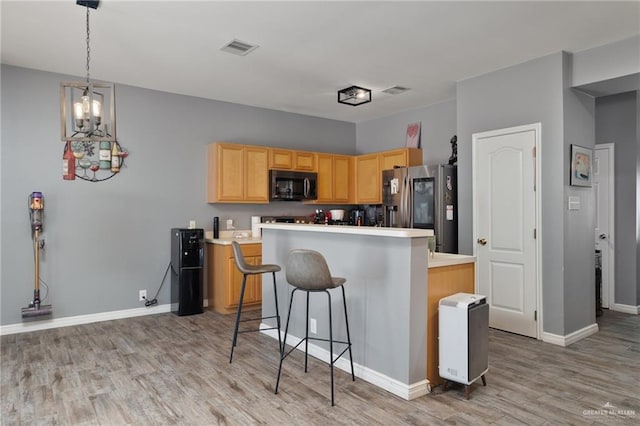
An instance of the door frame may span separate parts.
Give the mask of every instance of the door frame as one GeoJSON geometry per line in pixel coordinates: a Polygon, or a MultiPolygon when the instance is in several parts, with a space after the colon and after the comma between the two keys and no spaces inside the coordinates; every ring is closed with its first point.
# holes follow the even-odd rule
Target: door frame
{"type": "MultiPolygon", "coordinates": [[[[543,335],[542,272],[542,209],[541,197],[542,193],[541,142],[541,122],[536,123],[476,133],[472,133],[472,197],[473,201],[472,216],[473,235],[472,236],[473,254],[477,261],[477,244],[473,243],[478,239],[478,216],[477,205],[478,189],[476,185],[477,179],[477,146],[479,139],[513,133],[518,133],[528,131],[534,131],[535,135],[534,173],[535,221],[536,232],[535,245],[535,272],[536,300],[535,302],[537,314],[536,323],[536,339],[541,340],[543,335]]],[[[475,267],[475,290],[477,293],[478,285],[478,274],[479,268],[475,267]]]]}
{"type": "Polygon", "coordinates": [[[615,193],[615,143],[605,143],[601,144],[595,144],[594,150],[600,148],[609,150],[609,177],[610,175],[608,192],[613,196],[613,202],[609,204],[609,231],[608,240],[610,248],[609,249],[609,257],[608,280],[609,284],[608,289],[609,305],[608,309],[613,310],[617,310],[614,308],[615,304],[615,206],[616,202],[615,193]]]}

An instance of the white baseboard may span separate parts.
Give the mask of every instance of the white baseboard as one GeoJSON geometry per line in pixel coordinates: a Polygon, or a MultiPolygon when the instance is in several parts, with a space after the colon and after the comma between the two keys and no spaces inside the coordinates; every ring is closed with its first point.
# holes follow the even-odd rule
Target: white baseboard
{"type": "MultiPolygon", "coordinates": [[[[0,335],[7,335],[70,326],[119,319],[162,313],[171,312],[171,304],[153,305],[155,306],[129,309],[92,314],[50,319],[39,320],[0,326],[0,335]]],[[[203,303],[204,308],[208,307],[208,301],[206,298],[203,303]]]]}
{"type": "Polygon", "coordinates": [[[543,332],[542,340],[547,343],[549,343],[565,347],[570,345],[580,340],[598,332],[599,328],[596,322],[588,326],[567,335],[563,336],[551,333],[543,332]]]}
{"type": "Polygon", "coordinates": [[[162,305],[157,305],[150,307],[145,307],[100,313],[59,318],[39,320],[7,325],[0,327],[0,335],[6,335],[18,333],[30,332],[55,328],[119,319],[169,312],[171,311],[171,304],[166,304],[162,305]]]}
{"type": "MultiPolygon", "coordinates": [[[[354,373],[357,377],[375,385],[397,396],[406,400],[411,400],[425,395],[430,392],[430,384],[427,379],[411,384],[404,384],[379,372],[358,364],[354,362],[354,373]]],[[[329,351],[309,342],[308,349],[308,354],[327,363],[330,361],[329,351]]],[[[334,365],[338,368],[350,374],[351,370],[349,359],[340,357],[334,365]]],[[[301,339],[290,334],[286,337],[288,345],[294,346],[299,343],[301,339]]],[[[262,333],[271,337],[277,340],[277,330],[272,329],[268,330],[262,330],[262,333]]],[[[262,323],[259,328],[269,328],[269,325],[262,323]]],[[[284,338],[284,333],[282,332],[280,337],[284,338]]],[[[297,347],[298,350],[303,351],[303,348],[297,347]]]]}
{"type": "Polygon", "coordinates": [[[629,314],[638,315],[640,314],[640,305],[638,306],[619,304],[615,303],[609,308],[614,311],[625,313],[629,314]]]}

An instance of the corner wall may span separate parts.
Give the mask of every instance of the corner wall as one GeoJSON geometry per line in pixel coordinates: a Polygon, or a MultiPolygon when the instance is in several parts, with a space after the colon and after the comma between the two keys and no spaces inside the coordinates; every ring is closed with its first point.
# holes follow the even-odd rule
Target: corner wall
{"type": "Polygon", "coordinates": [[[578,331],[588,326],[596,324],[595,317],[595,261],[594,257],[595,201],[594,188],[570,186],[571,145],[575,144],[592,149],[595,143],[595,98],[572,89],[572,54],[563,53],[563,115],[564,201],[563,209],[564,223],[564,293],[565,335],[578,331]],[[567,206],[569,196],[580,198],[580,210],[569,210],[567,206]]]}
{"type": "MultiPolygon", "coordinates": [[[[193,218],[199,226],[211,231],[213,216],[234,219],[238,229],[250,229],[250,215],[309,214],[317,207],[287,202],[264,205],[206,204],[206,145],[214,140],[349,154],[355,153],[355,124],[161,92],[116,84],[118,131],[118,140],[130,153],[121,174],[105,182],[67,181],[62,180],[62,158],[64,143],[60,141],[59,82],[78,80],[82,78],[2,65],[1,70],[2,151],[0,192],[2,208],[1,225],[0,325],[22,323],[21,308],[27,306],[33,295],[34,267],[27,198],[32,191],[42,191],[45,198],[44,238],[46,243],[41,260],[41,277],[49,287],[47,302],[53,304],[53,319],[143,307],[138,300],[138,289],[146,289],[150,296],[157,291],[169,260],[170,228],[184,226],[193,218]]],[[[169,303],[169,284],[166,280],[158,298],[159,304],[169,303]]]]}
{"type": "Polygon", "coordinates": [[[564,284],[565,275],[564,224],[564,189],[566,173],[565,150],[563,123],[563,53],[558,53],[459,82],[457,88],[458,177],[459,221],[459,241],[460,253],[474,254],[472,216],[472,134],[480,132],[540,122],[542,131],[540,152],[541,160],[542,221],[543,229],[539,234],[542,240],[542,254],[543,328],[545,332],[561,335],[568,334],[565,325],[565,297],[564,284]]]}

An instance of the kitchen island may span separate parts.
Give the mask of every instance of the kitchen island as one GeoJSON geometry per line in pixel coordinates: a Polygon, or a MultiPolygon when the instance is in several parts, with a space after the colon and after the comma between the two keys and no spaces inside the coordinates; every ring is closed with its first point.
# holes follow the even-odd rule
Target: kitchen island
{"type": "MultiPolygon", "coordinates": [[[[427,394],[429,387],[425,361],[427,357],[427,236],[433,235],[432,231],[415,229],[293,224],[262,224],[262,259],[264,263],[276,263],[284,269],[277,275],[278,291],[283,327],[292,287],[286,282],[285,267],[289,251],[298,248],[317,250],[326,258],[332,275],[347,278],[345,285],[355,373],[359,377],[406,399],[411,399],[427,394]]],[[[310,317],[317,320],[317,337],[328,337],[327,299],[320,294],[310,297],[310,317]]],[[[288,345],[295,345],[304,335],[304,299],[300,298],[294,303],[287,341],[288,345]]],[[[334,308],[334,339],[346,341],[346,335],[340,297],[332,297],[334,308]]],[[[274,312],[272,286],[264,286],[262,301],[263,314],[274,312]]],[[[328,345],[309,344],[309,354],[328,362],[329,358],[328,345]]],[[[339,368],[350,372],[348,359],[344,356],[335,364],[339,368]]],[[[264,332],[276,338],[275,330],[264,332]]],[[[271,320],[265,327],[274,325],[276,321],[271,320]]]]}

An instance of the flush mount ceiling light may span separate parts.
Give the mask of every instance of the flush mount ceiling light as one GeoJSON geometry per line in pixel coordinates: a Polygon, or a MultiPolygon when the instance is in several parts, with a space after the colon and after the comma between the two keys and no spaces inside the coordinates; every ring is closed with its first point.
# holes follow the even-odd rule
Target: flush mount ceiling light
{"type": "Polygon", "coordinates": [[[344,104],[355,106],[371,102],[371,90],[357,86],[352,86],[338,91],[338,102],[344,104]]]}
{"type": "Polygon", "coordinates": [[[114,84],[92,82],[90,75],[90,30],[89,19],[90,9],[97,9],[99,1],[88,1],[76,0],[77,4],[86,8],[86,81],[81,83],[77,82],[63,82],[60,89],[61,103],[61,140],[66,141],[116,141],[115,103],[114,84]]]}

